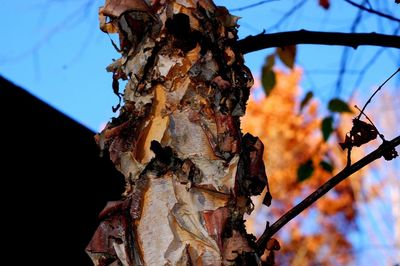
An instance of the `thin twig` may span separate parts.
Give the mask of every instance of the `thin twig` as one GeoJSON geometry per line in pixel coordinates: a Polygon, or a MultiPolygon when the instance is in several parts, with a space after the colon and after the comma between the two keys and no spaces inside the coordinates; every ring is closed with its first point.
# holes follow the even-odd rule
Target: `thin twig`
{"type": "Polygon", "coordinates": [[[244,54],[268,48],[277,47],[281,47],[290,45],[301,44],[334,45],[349,46],[355,48],[361,45],[368,45],[386,47],[400,48],[400,36],[387,35],[374,33],[349,33],[327,32],[319,32],[303,30],[275,33],[270,34],[262,33],[255,36],[249,36],[236,42],[235,46],[244,54]]]}
{"type": "MultiPolygon", "coordinates": [[[[336,95],[340,95],[342,88],[342,86],[343,76],[346,71],[347,63],[349,55],[349,48],[344,46],[341,58],[341,65],[336,84],[336,95]]],[[[351,26],[350,31],[351,33],[355,33],[356,30],[358,25],[360,24],[362,16],[363,13],[361,9],[360,9],[355,18],[351,26]]],[[[367,2],[368,1],[364,0],[363,4],[367,2]]]]}
{"type": "MultiPolygon", "coordinates": [[[[353,87],[355,88],[353,89],[357,89],[361,83],[366,73],[369,69],[370,67],[374,65],[374,63],[378,58],[384,51],[386,51],[388,50],[383,47],[382,47],[376,51],[374,55],[370,58],[368,62],[364,64],[364,66],[360,71],[357,79],[353,87]]],[[[400,30],[400,25],[394,30],[392,35],[398,35],[398,34],[400,30]]]]}
{"type": "Polygon", "coordinates": [[[266,28],[266,32],[269,32],[276,28],[280,25],[286,20],[292,16],[294,12],[302,7],[307,1],[305,0],[301,0],[300,2],[295,5],[282,16],[275,24],[271,26],[267,29],[266,28]]]}
{"type": "Polygon", "coordinates": [[[347,157],[346,168],[350,167],[351,165],[351,156],[352,146],[350,146],[349,148],[348,146],[347,153],[347,157]]]}
{"type": "Polygon", "coordinates": [[[400,72],[400,66],[395,72],[380,85],[371,96],[365,104],[363,108],[362,108],[360,113],[357,119],[360,119],[361,115],[364,113],[365,109],[369,103],[370,103],[372,99],[385,84],[393,77],[398,73],[400,72]]]}
{"type": "Polygon", "coordinates": [[[357,79],[354,86],[354,89],[357,89],[361,83],[361,82],[363,79],[367,70],[372,66],[374,66],[374,64],[373,64],[378,58],[386,49],[387,48],[381,47],[375,53],[364,66],[360,71],[357,79]]]}
{"type": "Polygon", "coordinates": [[[398,22],[400,22],[400,19],[395,17],[381,12],[373,9],[372,8],[368,8],[364,6],[354,2],[350,0],[343,0],[346,2],[352,5],[370,13],[375,14],[381,17],[382,17],[398,22]]]}
{"type": "Polygon", "coordinates": [[[279,1],[277,0],[263,0],[265,1],[261,1],[256,3],[241,7],[233,9],[230,10],[230,12],[242,11],[243,10],[251,8],[262,5],[263,4],[275,1],[279,1]]]}
{"type": "Polygon", "coordinates": [[[383,156],[387,152],[391,150],[400,145],[400,135],[390,141],[385,142],[378,147],[378,148],[361,159],[352,165],[343,169],[343,170],[329,180],[312,193],[302,201],[286,213],[273,224],[266,229],[256,243],[257,245],[257,252],[261,255],[264,251],[267,243],[270,238],[276,233],[285,225],[311,205],[324,195],[342,181],[347,178],[354,173],[361,169],[367,165],[383,156]]]}

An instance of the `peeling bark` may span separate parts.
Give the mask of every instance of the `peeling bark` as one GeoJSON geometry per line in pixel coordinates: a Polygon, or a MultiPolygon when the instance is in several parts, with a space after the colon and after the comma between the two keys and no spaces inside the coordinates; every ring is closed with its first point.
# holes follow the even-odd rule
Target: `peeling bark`
{"type": "MultiPolygon", "coordinates": [[[[109,203],[100,215],[100,225],[88,246],[87,251],[95,265],[262,265],[255,250],[255,237],[246,233],[243,216],[254,208],[249,196],[260,194],[268,183],[262,159],[263,145],[259,139],[249,134],[243,136],[240,129],[240,118],[244,113],[253,79],[249,70],[244,64],[242,56],[234,45],[237,40],[237,17],[230,15],[225,8],[215,6],[211,0],[146,1],[142,0],[106,0],[105,6],[100,9],[100,27],[105,33],[119,33],[121,57],[106,68],[113,73],[113,87],[115,94],[123,96],[124,103],[118,114],[95,139],[100,147],[107,150],[115,166],[126,176],[126,190],[121,201],[109,203]],[[118,91],[120,78],[128,81],[122,94],[118,91]]],[[[268,191],[265,203],[269,206],[271,199],[268,191]]]]}

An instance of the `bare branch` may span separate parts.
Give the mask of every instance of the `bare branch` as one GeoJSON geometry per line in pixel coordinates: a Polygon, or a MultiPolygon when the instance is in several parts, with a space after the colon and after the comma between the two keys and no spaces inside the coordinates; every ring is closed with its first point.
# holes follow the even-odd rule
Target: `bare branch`
{"type": "Polygon", "coordinates": [[[302,30],[297,31],[284,32],[268,34],[262,33],[255,36],[249,36],[236,42],[236,47],[244,54],[268,48],[277,47],[281,47],[289,45],[302,44],[331,45],[349,46],[355,49],[361,45],[366,45],[397,48],[400,48],[400,36],[396,36],[373,33],[349,33],[327,32],[321,32],[302,30]]]}
{"type": "Polygon", "coordinates": [[[306,198],[286,213],[273,224],[266,229],[261,236],[257,241],[257,252],[261,255],[264,251],[267,243],[269,239],[285,225],[294,218],[315,202],[338,184],[345,179],[362,168],[381,157],[386,153],[391,150],[400,145],[400,136],[398,136],[391,141],[387,141],[382,144],[374,151],[370,153],[352,165],[345,168],[340,172],[325,183],[312,193],[306,198]]]}
{"type": "MultiPolygon", "coordinates": [[[[386,51],[387,50],[383,47],[382,47],[376,51],[374,55],[370,58],[368,62],[365,63],[363,68],[359,71],[358,77],[353,87],[354,89],[358,88],[366,73],[370,67],[374,65],[374,63],[384,51],[386,51]]],[[[400,31],[400,24],[394,31],[392,35],[398,35],[398,34],[400,31]]]]}
{"type": "Polygon", "coordinates": [[[400,22],[400,19],[395,17],[378,11],[371,8],[368,8],[364,6],[354,2],[350,0],[343,0],[346,2],[360,9],[379,16],[382,17],[398,22],[400,22]]]}

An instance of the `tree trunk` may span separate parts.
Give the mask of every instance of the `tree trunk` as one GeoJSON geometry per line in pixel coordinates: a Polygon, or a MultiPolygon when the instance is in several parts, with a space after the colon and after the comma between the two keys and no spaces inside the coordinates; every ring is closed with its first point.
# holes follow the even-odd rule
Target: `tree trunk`
{"type": "MultiPolygon", "coordinates": [[[[211,0],[177,0],[173,1],[125,0],[107,0],[105,6],[100,9],[101,28],[105,33],[119,33],[121,58],[113,62],[106,70],[113,72],[113,88],[115,93],[122,96],[124,103],[117,118],[112,119],[96,139],[102,149],[108,150],[111,159],[126,178],[126,190],[121,201],[109,202],[100,215],[101,222],[86,250],[96,265],[262,265],[259,256],[255,249],[254,236],[246,233],[243,217],[245,213],[251,213],[253,206],[249,196],[261,194],[267,183],[263,161],[263,145],[259,139],[248,134],[243,136],[240,129],[240,117],[244,115],[245,107],[253,81],[250,71],[243,63],[243,57],[234,47],[237,37],[236,22],[238,18],[229,14],[226,8],[215,6],[211,0]],[[119,79],[127,80],[123,95],[118,92],[119,79]]],[[[264,203],[270,205],[270,195],[268,191],[264,203]]]]}

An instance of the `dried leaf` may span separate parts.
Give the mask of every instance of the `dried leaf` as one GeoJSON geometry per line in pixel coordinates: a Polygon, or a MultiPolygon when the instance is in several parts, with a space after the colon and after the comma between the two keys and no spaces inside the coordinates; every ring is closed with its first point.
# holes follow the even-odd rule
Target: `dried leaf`
{"type": "Polygon", "coordinates": [[[266,249],[271,251],[274,250],[280,250],[280,246],[279,241],[274,238],[270,238],[272,239],[268,240],[267,244],[266,249]]]}
{"type": "Polygon", "coordinates": [[[321,127],[322,132],[324,141],[327,141],[332,132],[334,131],[333,126],[333,117],[329,116],[330,117],[327,117],[322,120],[321,127]]]}
{"type": "Polygon", "coordinates": [[[330,100],[328,104],[328,109],[333,112],[343,113],[344,112],[352,113],[353,112],[350,108],[347,103],[340,99],[336,98],[331,100],[330,100]]]}
{"type": "Polygon", "coordinates": [[[277,53],[281,61],[288,67],[292,69],[293,69],[296,55],[296,46],[294,45],[289,45],[291,46],[286,46],[277,48],[277,53]]]}
{"type": "Polygon", "coordinates": [[[378,133],[375,127],[375,126],[372,125],[358,119],[354,119],[353,122],[353,127],[351,131],[351,135],[353,138],[352,140],[354,145],[358,147],[368,142],[377,138],[378,133]]]}
{"type": "Polygon", "coordinates": [[[329,0],[319,0],[319,5],[325,9],[327,10],[328,8],[329,10],[330,4],[329,0]]]}
{"type": "Polygon", "coordinates": [[[358,119],[353,119],[353,126],[350,132],[347,134],[344,142],[339,144],[343,150],[348,149],[354,147],[354,146],[359,147],[377,138],[378,134],[376,128],[372,125],[358,119]]]}

